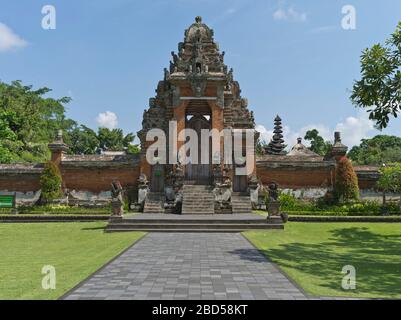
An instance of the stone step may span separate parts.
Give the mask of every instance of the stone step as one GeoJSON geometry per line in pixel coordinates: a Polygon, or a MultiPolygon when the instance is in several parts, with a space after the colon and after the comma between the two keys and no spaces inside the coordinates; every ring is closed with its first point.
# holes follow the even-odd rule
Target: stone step
{"type": "Polygon", "coordinates": [[[232,207],[232,211],[234,214],[245,213],[252,213],[252,206],[250,198],[250,196],[245,194],[237,193],[233,193],[232,196],[231,201],[232,207]]]}
{"type": "Polygon", "coordinates": [[[182,214],[214,214],[214,202],[215,198],[212,192],[212,187],[207,185],[183,185],[183,193],[182,214]]]}
{"type": "MultiPolygon", "coordinates": [[[[200,233],[239,233],[245,230],[243,229],[106,229],[105,232],[130,232],[134,231],[153,232],[175,232],[200,233]]],[[[270,230],[283,229],[285,228],[281,225],[272,225],[272,224],[267,228],[263,230],[270,230]]]]}
{"type": "MultiPolygon", "coordinates": [[[[119,221],[118,224],[147,224],[151,223],[151,224],[155,223],[159,224],[163,223],[170,224],[178,223],[183,224],[206,224],[204,225],[216,224],[266,224],[268,220],[264,218],[260,219],[226,219],[218,218],[215,214],[213,219],[207,218],[198,219],[194,218],[179,218],[182,216],[176,215],[179,217],[174,219],[161,218],[159,219],[155,218],[149,219],[129,218],[125,218],[119,221]]],[[[111,224],[115,224],[114,222],[111,224]]]]}
{"type": "Polygon", "coordinates": [[[164,195],[163,193],[155,192],[149,192],[145,201],[143,213],[164,213],[164,195]]]}
{"type": "Polygon", "coordinates": [[[223,229],[227,230],[231,229],[238,230],[259,230],[270,229],[279,224],[270,224],[266,223],[262,224],[243,224],[239,223],[235,224],[214,224],[210,226],[203,224],[189,224],[173,223],[169,224],[165,223],[132,224],[124,223],[126,224],[112,224],[108,225],[107,229],[110,230],[114,229],[123,230],[127,229],[130,230],[144,230],[153,229],[151,230],[166,229],[172,230],[181,229],[179,230],[188,229],[195,230],[199,229],[206,230],[210,229],[214,230],[223,229]]]}

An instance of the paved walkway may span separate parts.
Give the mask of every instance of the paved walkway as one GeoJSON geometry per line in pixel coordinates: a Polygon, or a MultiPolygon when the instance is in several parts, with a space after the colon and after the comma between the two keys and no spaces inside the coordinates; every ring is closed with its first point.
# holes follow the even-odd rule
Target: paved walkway
{"type": "Polygon", "coordinates": [[[149,233],[137,243],[111,263],[92,276],[77,288],[68,294],[64,299],[219,299],[306,299],[305,295],[239,233],[149,233]]]}

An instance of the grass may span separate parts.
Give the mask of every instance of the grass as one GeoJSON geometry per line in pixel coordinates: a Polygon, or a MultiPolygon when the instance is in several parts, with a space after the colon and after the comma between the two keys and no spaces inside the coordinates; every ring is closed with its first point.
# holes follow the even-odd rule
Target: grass
{"type": "Polygon", "coordinates": [[[399,224],[384,223],[287,223],[284,231],[250,231],[243,234],[270,259],[274,262],[308,293],[317,296],[340,296],[372,298],[401,298],[401,232],[399,224]],[[356,269],[357,290],[343,290],[341,284],[344,276],[341,272],[344,265],[353,265],[356,269]]]}
{"type": "Polygon", "coordinates": [[[7,299],[55,299],[80,282],[141,237],[144,233],[139,232],[117,233],[104,233],[105,222],[89,222],[84,223],[42,223],[38,224],[24,223],[0,224],[0,250],[1,254],[0,265],[0,300],[7,299]],[[56,270],[56,290],[43,290],[41,284],[44,276],[41,272],[44,265],[53,265],[56,270]]]}

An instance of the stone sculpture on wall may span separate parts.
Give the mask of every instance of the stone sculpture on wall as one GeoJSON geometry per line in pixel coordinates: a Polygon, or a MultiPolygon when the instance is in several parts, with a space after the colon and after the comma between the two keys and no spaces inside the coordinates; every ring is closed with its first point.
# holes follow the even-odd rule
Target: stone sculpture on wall
{"type": "Polygon", "coordinates": [[[139,177],[137,181],[138,183],[138,201],[135,205],[135,209],[138,211],[143,211],[144,206],[147,195],[149,191],[149,182],[146,175],[142,173],[139,177]]]}
{"type": "Polygon", "coordinates": [[[123,214],[123,207],[124,203],[123,196],[123,189],[120,182],[116,180],[114,180],[111,184],[111,193],[112,201],[111,199],[112,212],[112,216],[116,216],[121,217],[123,214]]]}
{"type": "Polygon", "coordinates": [[[222,168],[221,164],[216,164],[213,166],[214,186],[213,192],[215,197],[215,210],[218,212],[226,211],[231,209],[232,182],[229,173],[229,167],[226,165],[222,168]]]}

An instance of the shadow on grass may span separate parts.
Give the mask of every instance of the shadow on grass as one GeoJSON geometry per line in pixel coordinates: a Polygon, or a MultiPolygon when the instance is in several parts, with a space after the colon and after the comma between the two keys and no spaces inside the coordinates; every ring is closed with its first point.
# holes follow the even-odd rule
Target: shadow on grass
{"type": "MultiPolygon", "coordinates": [[[[302,281],[309,281],[308,276],[318,286],[333,290],[342,291],[345,296],[349,291],[342,290],[341,283],[345,274],[341,273],[343,266],[352,264],[356,269],[357,290],[352,290],[353,293],[392,297],[401,295],[401,235],[382,235],[371,232],[368,228],[353,227],[332,230],[328,240],[318,244],[292,243],[282,244],[277,248],[261,250],[267,257],[282,267],[302,272],[302,278],[300,284],[303,285],[302,281]]],[[[233,251],[243,259],[262,262],[252,249],[233,251]]]]}

